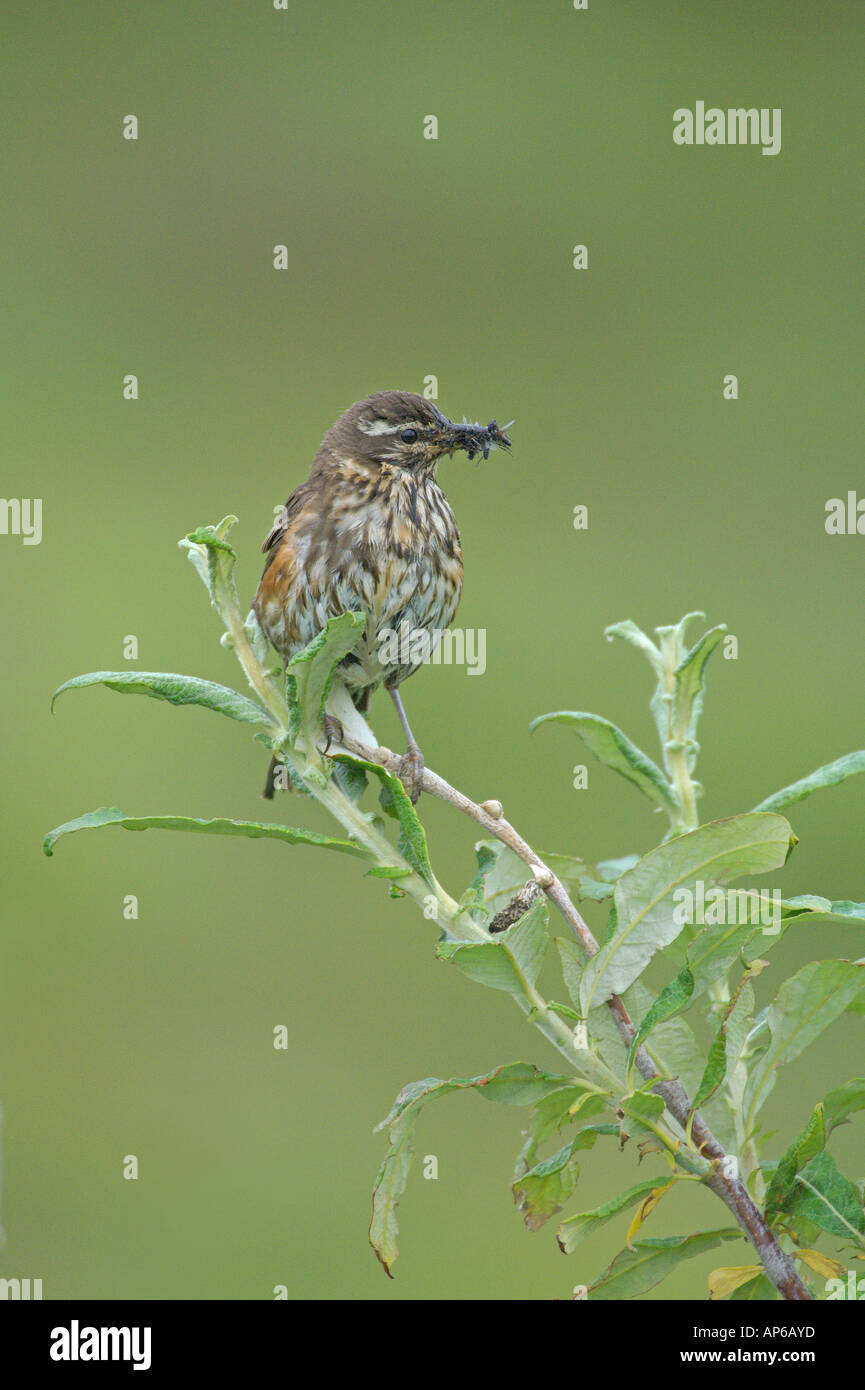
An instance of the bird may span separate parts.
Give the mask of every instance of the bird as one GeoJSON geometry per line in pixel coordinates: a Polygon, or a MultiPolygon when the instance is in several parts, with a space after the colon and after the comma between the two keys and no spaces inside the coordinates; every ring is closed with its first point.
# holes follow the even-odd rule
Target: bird
{"type": "MultiPolygon", "coordinates": [[[[357,710],[365,714],[371,695],[382,684],[393,701],[407,744],[397,772],[413,803],[418,800],[424,757],[407,719],[400,693],[401,684],[419,668],[429,650],[411,641],[385,644],[384,638],[397,632],[425,634],[434,643],[455,618],[463,583],[462,549],[455,515],[436,478],[439,460],[458,451],[487,458],[492,448],[511,449],[510,437],[492,419],[488,425],[448,420],[433,401],[410,391],[387,390],[374,393],[348,407],[325,434],[306,480],[290,494],[261,546],[267,560],[252,605],[258,624],[285,665],[325,627],[329,619],[351,610],[367,615],[358,642],[340,664],[339,673],[357,710]]],[[[273,798],[277,760],[273,759],[263,796],[273,798]]]]}

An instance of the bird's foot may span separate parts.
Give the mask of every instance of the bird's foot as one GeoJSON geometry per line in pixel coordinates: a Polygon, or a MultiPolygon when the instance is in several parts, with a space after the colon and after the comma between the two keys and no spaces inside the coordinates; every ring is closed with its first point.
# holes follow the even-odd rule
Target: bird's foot
{"type": "Polygon", "coordinates": [[[401,759],[397,770],[397,774],[403,785],[413,805],[417,803],[421,788],[420,783],[425,768],[425,764],[422,752],[417,745],[410,745],[405,754],[401,759]]]}
{"type": "Polygon", "coordinates": [[[345,732],[342,722],[336,717],[326,712],[323,717],[322,726],[325,739],[325,745],[322,751],[326,756],[332,744],[339,744],[343,742],[345,732]]]}

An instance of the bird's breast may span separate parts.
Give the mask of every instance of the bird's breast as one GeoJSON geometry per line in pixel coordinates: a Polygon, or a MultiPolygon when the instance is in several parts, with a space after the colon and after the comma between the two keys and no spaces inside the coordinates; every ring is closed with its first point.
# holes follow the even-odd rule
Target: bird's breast
{"type": "Polygon", "coordinates": [[[290,529],[263,578],[255,606],[271,642],[287,656],[313,638],[333,615],[360,608],[369,615],[365,636],[349,664],[360,683],[373,683],[396,673],[382,670],[377,658],[382,633],[407,625],[410,630],[446,629],[453,620],[462,587],[462,561],[459,535],[452,509],[435,480],[383,469],[380,474],[342,477],[318,509],[305,511],[290,529]]]}

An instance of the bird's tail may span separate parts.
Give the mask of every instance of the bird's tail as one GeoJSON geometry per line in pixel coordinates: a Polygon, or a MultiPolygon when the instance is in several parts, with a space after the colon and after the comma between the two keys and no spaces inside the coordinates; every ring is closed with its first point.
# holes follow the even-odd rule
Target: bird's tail
{"type": "Polygon", "coordinates": [[[272,800],[275,792],[276,769],[281,765],[275,756],[271,758],[264,788],[261,794],[262,799],[272,800]]]}

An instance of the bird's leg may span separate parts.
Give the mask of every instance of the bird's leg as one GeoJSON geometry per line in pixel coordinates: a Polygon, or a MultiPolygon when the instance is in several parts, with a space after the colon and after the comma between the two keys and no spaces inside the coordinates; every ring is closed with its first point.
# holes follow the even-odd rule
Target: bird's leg
{"type": "Polygon", "coordinates": [[[425,765],[423,755],[412,733],[397,687],[389,688],[389,693],[395,706],[407,743],[406,752],[399,764],[398,775],[406,789],[412,803],[416,803],[420,794],[420,781],[425,765]]]}

